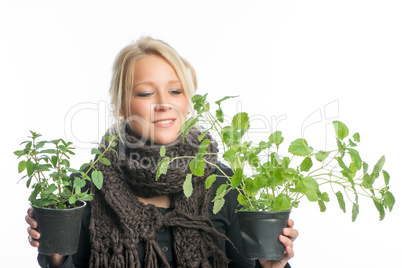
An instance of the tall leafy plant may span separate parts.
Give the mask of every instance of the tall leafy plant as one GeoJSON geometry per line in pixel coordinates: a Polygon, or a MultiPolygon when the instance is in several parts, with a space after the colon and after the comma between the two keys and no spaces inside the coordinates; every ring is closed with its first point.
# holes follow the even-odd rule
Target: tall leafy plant
{"type": "MultiPolygon", "coordinates": [[[[221,106],[221,102],[234,97],[226,97],[215,102],[217,109],[212,112],[206,95],[197,95],[192,98],[196,114],[185,122],[180,131],[183,135],[183,140],[189,129],[199,124],[207,127],[198,135],[201,143],[197,156],[183,156],[172,158],[165,156],[165,147],[160,148],[162,157],[156,179],[167,171],[169,164],[179,158],[192,158],[189,165],[191,173],[187,174],[183,189],[186,196],[190,196],[192,192],[192,176],[203,176],[205,165],[212,165],[219,169],[219,166],[204,159],[208,147],[211,141],[204,138],[206,133],[213,132],[219,137],[223,148],[222,157],[234,173],[230,176],[220,169],[227,179],[227,183],[218,187],[214,201],[214,213],[218,212],[225,203],[225,195],[232,190],[239,191],[238,200],[241,205],[241,210],[254,211],[266,210],[271,211],[288,211],[297,206],[304,196],[311,202],[316,202],[322,212],[326,210],[326,203],[330,201],[331,193],[336,199],[341,210],[346,213],[346,201],[352,203],[352,221],[356,221],[359,211],[359,196],[371,199],[380,215],[380,221],[384,218],[386,209],[391,211],[396,200],[389,190],[390,175],[383,168],[385,161],[385,156],[381,157],[370,171],[367,162],[363,161],[358,150],[361,136],[357,132],[351,135],[347,126],[338,120],[333,122],[336,147],[332,150],[314,150],[305,139],[299,138],[291,142],[285,154],[280,150],[284,139],[281,131],[272,132],[265,140],[255,143],[245,140],[245,134],[249,131],[250,123],[248,114],[244,112],[238,113],[234,116],[229,124],[224,125],[224,113],[221,106]]],[[[206,188],[210,188],[216,179],[216,175],[211,175],[205,180],[206,188]]]]}
{"type": "Polygon", "coordinates": [[[101,143],[98,148],[92,149],[92,154],[96,156],[95,159],[85,164],[78,170],[70,167],[70,157],[75,154],[73,144],[62,139],[48,140],[40,140],[41,134],[31,131],[31,136],[28,136],[29,140],[22,142],[23,148],[13,153],[19,158],[23,158],[18,164],[18,170],[20,174],[25,171],[25,175],[19,180],[26,179],[26,186],[32,190],[29,200],[34,207],[48,207],[58,209],[63,209],[76,206],[78,200],[88,201],[92,199],[93,195],[90,190],[83,188],[87,185],[87,181],[91,181],[100,190],[103,183],[103,176],[102,172],[96,170],[99,163],[110,165],[110,161],[105,157],[105,153],[110,150],[114,150],[112,147],[116,145],[115,140],[118,136],[106,136],[103,138],[107,141],[106,146],[101,143]],[[70,179],[69,172],[73,172],[81,175],[70,179]]]}

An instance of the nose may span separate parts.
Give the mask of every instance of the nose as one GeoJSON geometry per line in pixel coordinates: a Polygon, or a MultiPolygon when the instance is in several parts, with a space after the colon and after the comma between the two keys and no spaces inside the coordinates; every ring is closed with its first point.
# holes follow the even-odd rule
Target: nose
{"type": "Polygon", "coordinates": [[[158,95],[157,103],[155,103],[155,108],[154,106],[155,111],[159,112],[163,112],[168,110],[172,107],[171,106],[168,101],[168,96],[165,96],[165,94],[161,93],[158,95]]]}
{"type": "Polygon", "coordinates": [[[155,105],[155,111],[159,112],[163,112],[168,110],[171,109],[170,104],[166,103],[158,103],[156,104],[155,105]]]}

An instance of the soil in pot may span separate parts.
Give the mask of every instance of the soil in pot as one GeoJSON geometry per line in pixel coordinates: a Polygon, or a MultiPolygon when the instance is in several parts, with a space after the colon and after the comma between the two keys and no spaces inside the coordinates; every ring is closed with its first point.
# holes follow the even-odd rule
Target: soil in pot
{"type": "Polygon", "coordinates": [[[39,253],[46,255],[56,254],[65,255],[69,255],[73,254],[77,251],[82,221],[82,216],[86,203],[83,201],[76,201],[81,203],[75,208],[67,209],[33,208],[35,217],[38,223],[38,228],[36,229],[40,232],[41,236],[39,240],[40,245],[38,249],[39,253]]]}
{"type": "Polygon", "coordinates": [[[249,259],[279,260],[283,259],[284,255],[285,247],[279,240],[279,236],[283,233],[283,229],[287,227],[287,222],[290,212],[288,211],[279,212],[263,211],[238,211],[237,215],[239,222],[242,239],[242,245],[243,257],[249,259]]]}

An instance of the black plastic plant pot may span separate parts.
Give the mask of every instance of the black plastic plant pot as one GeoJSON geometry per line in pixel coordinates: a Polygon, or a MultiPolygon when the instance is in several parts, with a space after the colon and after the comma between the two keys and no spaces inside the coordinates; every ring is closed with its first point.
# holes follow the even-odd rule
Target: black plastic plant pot
{"type": "Polygon", "coordinates": [[[80,205],[75,208],[67,209],[33,208],[36,221],[38,222],[38,227],[37,229],[41,235],[39,241],[40,244],[38,249],[39,253],[46,255],[58,254],[63,255],[69,255],[73,254],[77,251],[81,227],[82,217],[83,212],[87,202],[81,201],[76,202],[80,205]]]}
{"type": "Polygon", "coordinates": [[[279,236],[283,233],[283,229],[287,227],[287,219],[289,219],[289,211],[278,212],[266,211],[238,211],[237,213],[242,239],[242,253],[244,258],[250,259],[279,260],[283,259],[285,248],[283,244],[279,240],[279,236]]]}

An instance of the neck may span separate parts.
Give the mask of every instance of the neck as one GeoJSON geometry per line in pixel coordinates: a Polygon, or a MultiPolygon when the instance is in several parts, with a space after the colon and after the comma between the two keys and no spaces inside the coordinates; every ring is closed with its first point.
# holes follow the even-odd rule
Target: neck
{"type": "Polygon", "coordinates": [[[150,204],[154,205],[154,206],[163,208],[167,208],[171,207],[171,199],[169,195],[160,195],[162,196],[157,196],[149,198],[139,197],[137,195],[137,199],[141,202],[147,205],[150,204]]]}

